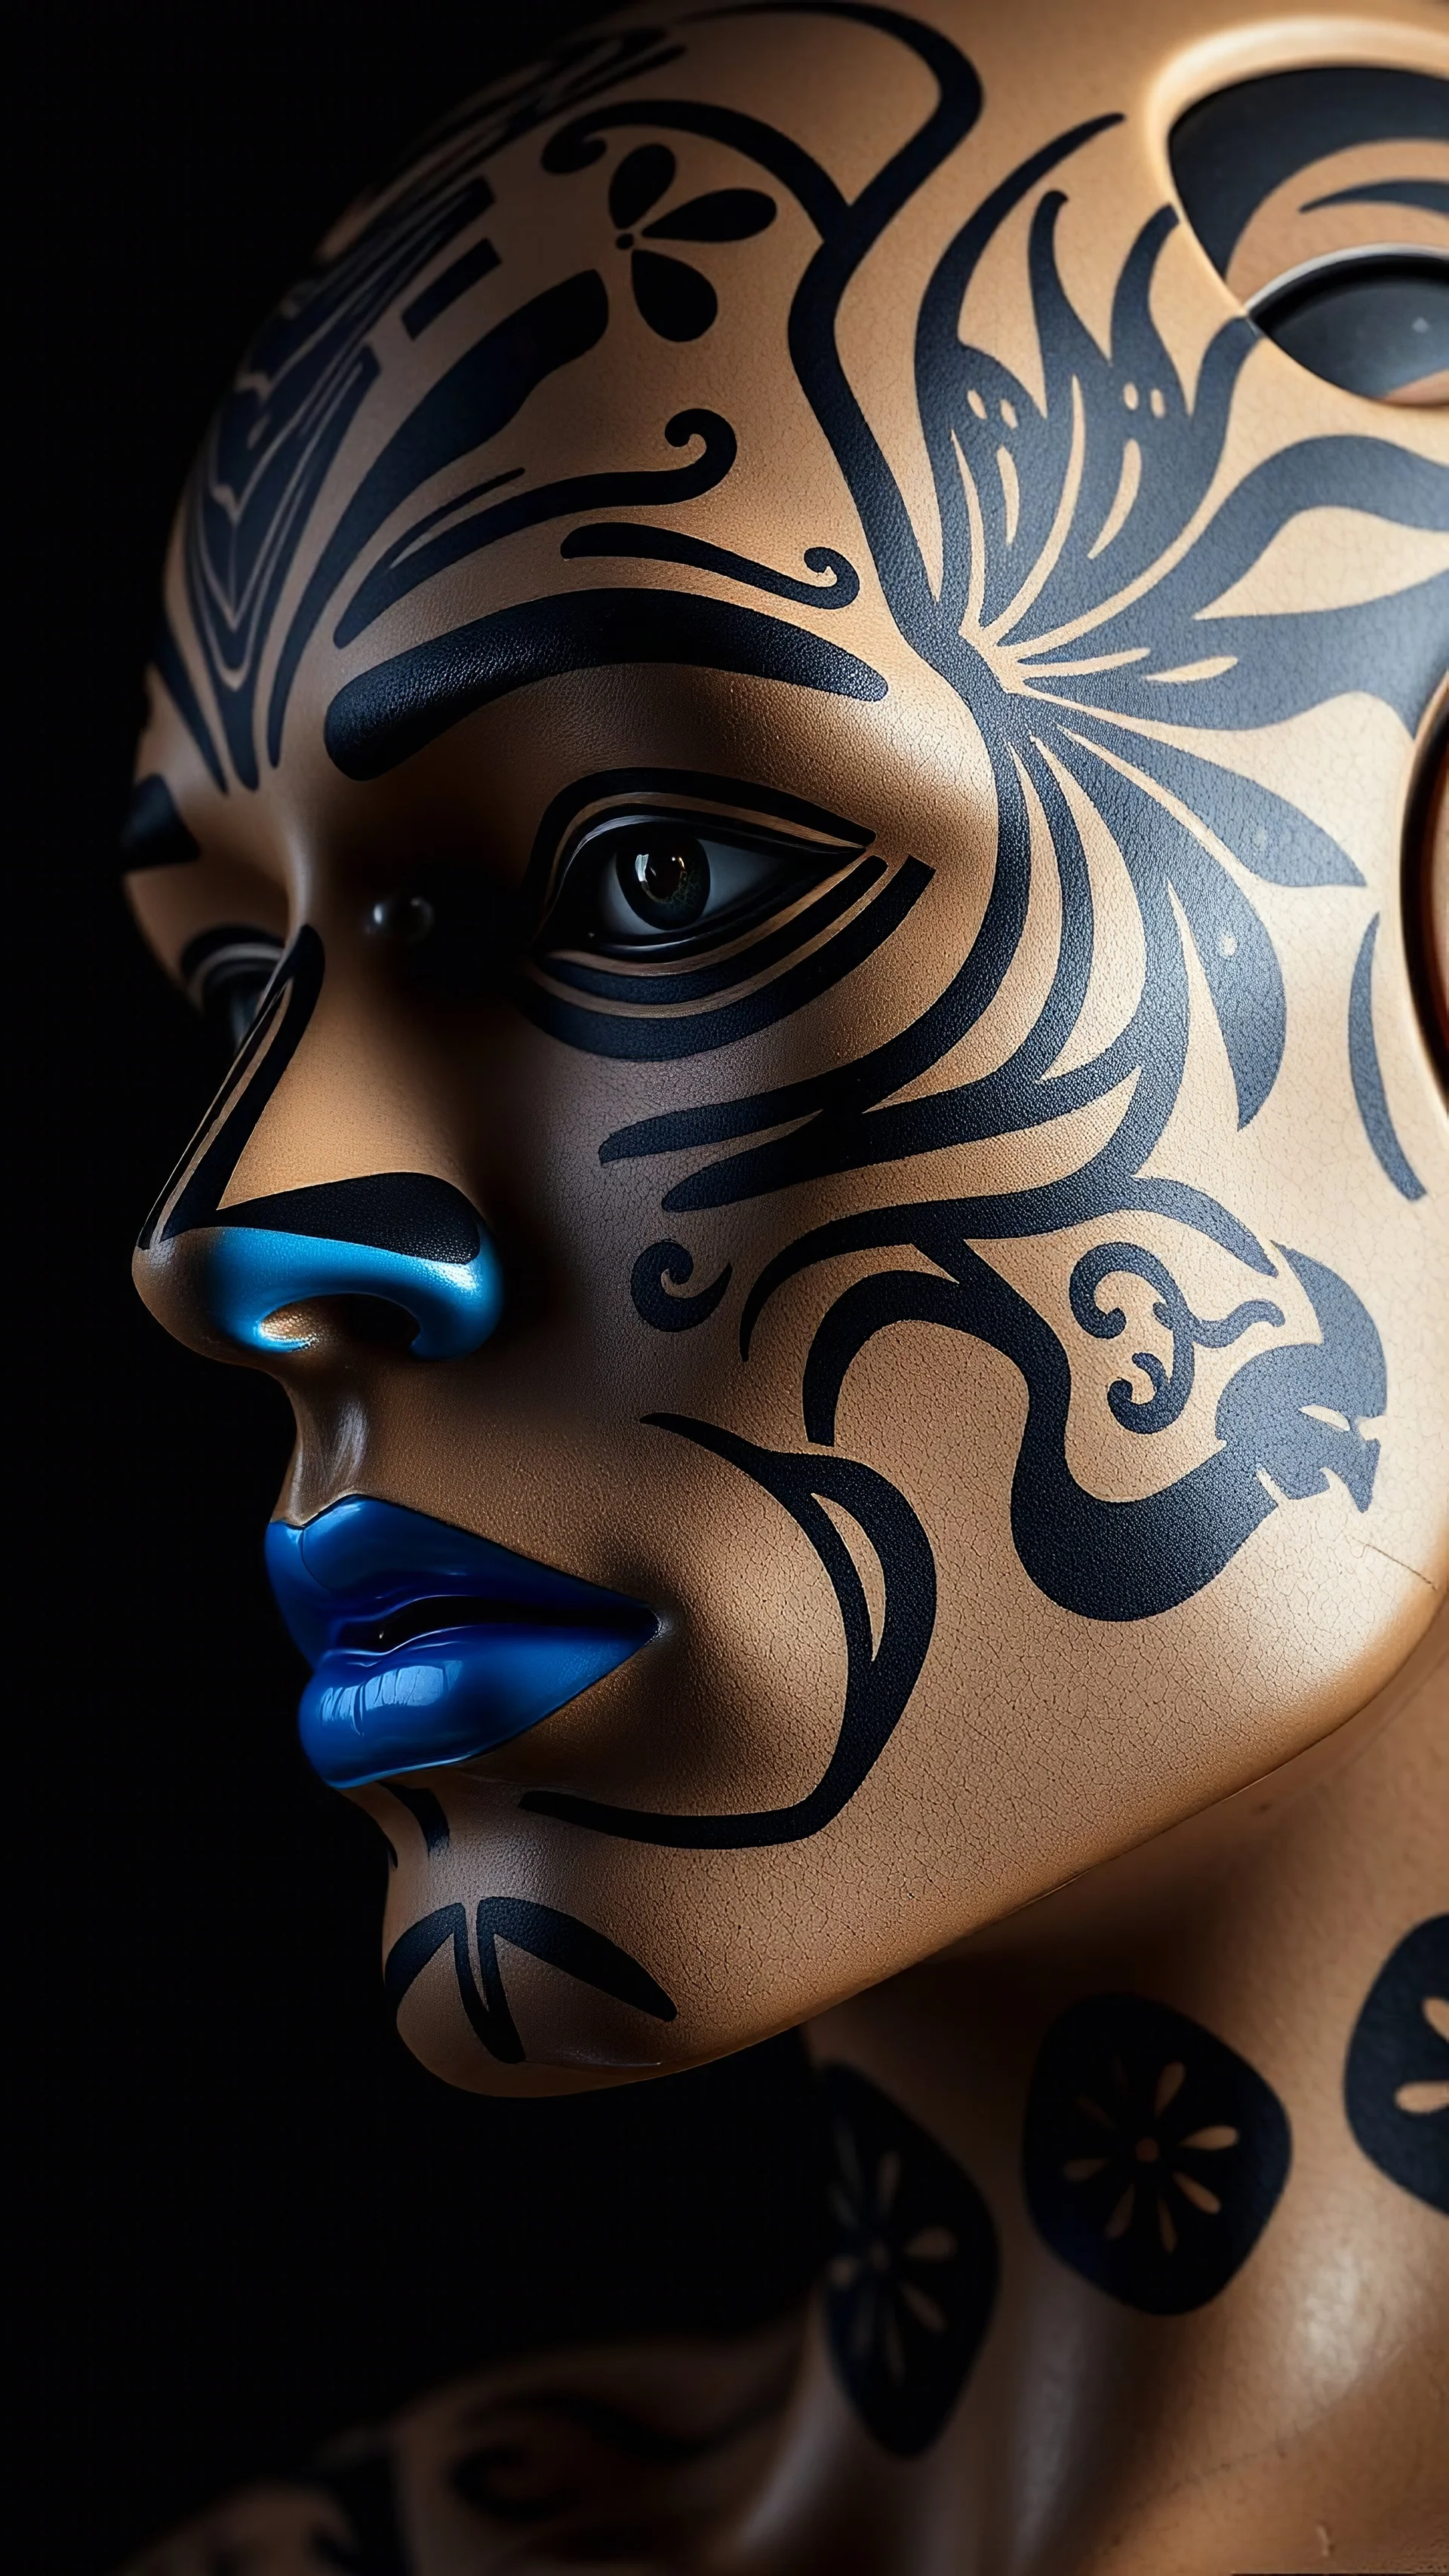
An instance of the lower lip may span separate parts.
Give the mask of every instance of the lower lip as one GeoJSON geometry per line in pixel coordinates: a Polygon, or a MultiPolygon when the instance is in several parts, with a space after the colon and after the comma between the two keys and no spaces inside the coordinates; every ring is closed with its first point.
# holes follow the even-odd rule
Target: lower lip
{"type": "Polygon", "coordinates": [[[641,1637],[585,1627],[555,1628],[494,1617],[485,1624],[436,1630],[382,1655],[335,1649],[323,1654],[299,1704],[299,1729],[303,1750],[317,1773],[334,1788],[355,1787],[396,1773],[476,1758],[528,1729],[588,1689],[634,1653],[641,1637]]]}

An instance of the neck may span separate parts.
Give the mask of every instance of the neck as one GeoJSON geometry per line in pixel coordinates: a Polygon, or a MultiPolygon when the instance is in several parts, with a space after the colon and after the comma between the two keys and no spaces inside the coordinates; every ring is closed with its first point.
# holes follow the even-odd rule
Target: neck
{"type": "Polygon", "coordinates": [[[1335,1740],[1201,1820],[825,2017],[808,2034],[831,2100],[834,2252],[774,2475],[741,2540],[739,2565],[803,2576],[917,2576],[926,2569],[998,2576],[1214,2576],[1225,2567],[1432,2567],[1448,2511],[1432,2394],[1444,2376],[1447,2005],[1432,1932],[1384,1975],[1409,1934],[1443,1911],[1448,1822],[1449,1619],[1443,1614],[1392,1688],[1335,1740]]]}

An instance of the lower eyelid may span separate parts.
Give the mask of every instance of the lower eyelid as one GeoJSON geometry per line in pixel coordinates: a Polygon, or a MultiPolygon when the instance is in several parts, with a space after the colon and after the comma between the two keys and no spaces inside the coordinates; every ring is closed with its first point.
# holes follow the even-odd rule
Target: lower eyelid
{"type": "Polygon", "coordinates": [[[761,909],[737,930],[727,923],[716,938],[677,943],[667,954],[646,947],[633,957],[619,950],[599,950],[571,956],[560,950],[540,964],[568,990],[650,1009],[722,996],[759,975],[782,972],[803,946],[834,936],[848,916],[877,892],[888,873],[884,860],[864,855],[833,871],[828,881],[813,877],[793,904],[761,909]]]}

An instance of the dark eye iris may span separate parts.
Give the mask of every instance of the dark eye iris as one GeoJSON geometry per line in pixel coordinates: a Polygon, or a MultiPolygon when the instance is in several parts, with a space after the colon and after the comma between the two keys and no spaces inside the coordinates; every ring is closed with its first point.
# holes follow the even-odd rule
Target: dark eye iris
{"type": "Polygon", "coordinates": [[[629,907],[642,921],[654,928],[674,930],[690,927],[702,914],[710,892],[710,867],[704,848],[693,836],[672,830],[631,834],[616,851],[614,863],[620,889],[629,907]]]}

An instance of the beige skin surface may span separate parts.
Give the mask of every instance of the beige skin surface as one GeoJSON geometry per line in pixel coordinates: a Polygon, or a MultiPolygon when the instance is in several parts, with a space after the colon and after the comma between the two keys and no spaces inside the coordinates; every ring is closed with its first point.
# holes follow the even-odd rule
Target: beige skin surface
{"type": "MultiPolygon", "coordinates": [[[[242,1349],[219,1320],[196,1233],[164,1237],[137,1257],[142,1295],[173,1332],[221,1359],[268,1366],[287,1385],[299,1440],[279,1512],[305,1523],[343,1496],[367,1494],[438,1518],[649,1604],[661,1635],[600,1684],[494,1752],[402,1783],[438,1800],[444,1839],[382,1781],[355,1791],[395,1850],[383,1949],[435,1909],[501,1895],[548,1905],[624,1948],[666,1992],[671,2020],[505,1953],[521,2064],[490,2054],[440,1950],[405,1992],[398,2028],[450,2082],[481,2092],[551,2092],[702,2062],[800,2022],[972,2178],[999,2245],[1000,2289],[973,2365],[931,2438],[905,2451],[848,2397],[812,2326],[797,2386],[768,2441],[759,2409],[779,2402],[779,2339],[659,2371],[648,2355],[594,2356],[577,2367],[690,2440],[750,2418],[697,2460],[637,2463],[606,2555],[631,2563],[846,2572],[1429,2565],[1447,2515],[1434,2454],[1444,2222],[1351,2136],[1340,2095],[1354,2015],[1395,1944],[1443,1905],[1449,1125],[1409,983],[1401,889],[1404,820],[1434,729],[1422,687],[1407,720],[1387,677],[1393,627],[1286,701],[1274,665],[1292,662],[1285,626],[1260,679],[1215,717],[1211,691],[1283,620],[1406,597],[1444,568],[1445,540],[1424,518],[1373,505],[1395,461],[1449,461],[1433,386],[1392,405],[1339,390],[1267,344],[1240,371],[1202,496],[1135,577],[1071,619],[1047,613],[1095,430],[1006,615],[992,612],[990,532],[1030,528],[1011,448],[960,413],[974,558],[959,617],[978,685],[959,686],[906,622],[866,506],[790,359],[790,301],[817,252],[812,216],[719,114],[770,121],[850,199],[923,130],[939,95],[928,57],[887,29],[804,14],[689,22],[682,59],[638,57],[590,105],[600,155],[548,166],[547,138],[585,111],[555,83],[487,160],[495,258],[437,320],[410,330],[417,265],[368,330],[377,373],[316,492],[254,640],[257,703],[227,737],[226,677],[203,651],[193,494],[166,570],[175,667],[155,684],[138,774],[164,779],[200,855],[129,880],[145,934],[173,974],[200,933],[248,924],[281,943],[306,924],[322,938],[326,974],[311,1019],[220,1198],[226,1208],[313,1183],[422,1172],[455,1185],[485,1214],[506,1292],[499,1329],[479,1349],[423,1364],[346,1299],[304,1298],[278,1310],[272,1337],[242,1349]],[[1075,1998],[1144,1995],[1222,2042],[1287,2113],[1292,2164],[1240,2264],[1189,2313],[1112,2298],[1043,2240],[1018,2174],[1031,2070],[1049,2026],[1075,1998]],[[953,1310],[866,1337],[842,1378],[832,1434],[806,1437],[808,1355],[842,1293],[885,1272],[920,1282],[904,1305],[953,1276],[890,1211],[969,1200],[962,1237],[1063,1357],[1062,1492],[1129,1507],[1200,1476],[1228,1440],[1225,1390],[1265,1355],[1337,1348],[1312,1278],[1282,1248],[1324,1265],[1382,1352],[1388,1404],[1365,1375],[1298,1381],[1242,1476],[1270,1508],[1216,1566],[1143,1615],[1093,1615],[1069,1574],[1044,1572],[1056,1505],[1022,1480],[1030,1373],[953,1310]],[[736,934],[736,985],[759,1025],[693,1053],[611,1053],[558,1020],[589,948],[549,930],[551,892],[594,823],[681,813],[715,841],[790,800],[792,854],[770,895],[769,927],[785,930],[868,846],[883,865],[846,923],[902,901],[898,926],[846,969],[817,932],[801,999],[771,1005],[776,969],[736,934]],[[694,558],[559,550],[605,514],[586,501],[462,555],[386,605],[363,632],[337,585],[296,666],[277,758],[264,746],[281,641],[366,470],[482,331],[596,264],[607,283],[609,326],[490,442],[461,448],[376,521],[347,587],[418,523],[461,525],[490,476],[525,498],[544,483],[603,473],[677,471],[709,438],[682,411],[730,423],[738,457],[701,495],[607,516],[690,542],[694,558]],[[848,1155],[687,1213],[660,1212],[723,1144],[601,1160],[635,1122],[752,1098],[857,1064],[922,1019],[986,935],[1015,793],[1030,885],[995,997],[936,1060],[888,1089],[898,1103],[982,1082],[1029,1038],[1063,953],[1062,838],[1078,834],[1092,895],[1092,966],[1072,1024],[1029,1082],[1018,1115],[880,1159],[848,1155]],[[1137,840],[1182,829],[1248,895],[1287,995],[1276,1077],[1247,1108],[1231,1008],[1169,905],[1186,1037],[1170,1111],[1144,1172],[1232,1212],[1216,1238],[1159,1201],[993,1231],[979,1203],[1034,1189],[1057,1208],[1131,1116],[1149,1068],[1041,1116],[1031,1084],[1104,1051],[1156,978],[1137,840]],[[722,603],[855,658],[883,685],[874,695],[679,655],[568,668],[487,702],[371,775],[347,775],[328,712],[352,682],[472,622],[609,588],[722,603]],[[904,1500],[936,1579],[900,1716],[850,1796],[812,1830],[720,1848],[598,1831],[519,1800],[540,1791],[686,1819],[748,1815],[805,1799],[825,1773],[865,1663],[873,1681],[903,1618],[897,1570],[839,1501],[824,1513],[858,1582],[868,1632],[853,1670],[824,1546],[731,1458],[647,1417],[711,1425],[792,1460],[846,1459],[904,1500]],[[1093,730],[1111,770],[1179,749],[1271,790],[1351,862],[1335,883],[1269,881],[1225,850],[1212,817],[1141,784],[1125,856],[1057,720],[1093,730]],[[1107,619],[1161,605],[1175,567],[1251,478],[1311,440],[1378,440],[1386,462],[1352,507],[1310,479],[1176,630],[1150,714],[1111,696],[1136,653],[1107,619]],[[671,338],[605,204],[611,173],[659,134],[679,163],[646,216],[767,184],[775,213],[657,237],[709,279],[717,315],[671,338]],[[419,982],[405,906],[444,871],[519,901],[513,982],[459,996],[419,982]],[[1198,1350],[1177,1417],[1144,1439],[1139,1409],[1173,1361],[1153,1273],[1129,1264],[1103,1287],[1127,1339],[1081,1328],[1074,1269],[1124,1236],[1218,1321],[1255,1297],[1273,1310],[1198,1350]],[[1345,1040],[1356,964],[1377,916],[1371,1011],[1380,1085],[1411,1191],[1365,1129],[1345,1040]],[[694,1267],[670,1283],[730,1282],[692,1329],[664,1331],[630,1295],[637,1262],[664,1236],[694,1267]],[[749,1286],[812,1228],[855,1229],[846,1249],[794,1269],[740,1347],[749,1286]],[[826,609],[808,547],[847,561],[859,595],[826,609]]],[[[937,590],[954,538],[929,477],[911,352],[918,310],[951,239],[1031,155],[1111,116],[1050,170],[1062,197],[1054,253],[1067,303],[1105,343],[1115,289],[1142,227],[1173,197],[1165,137],[1203,93],[1260,73],[1343,60],[1449,71],[1441,19],[1427,4],[1344,21],[1247,18],[1223,6],[1001,14],[938,2],[919,22],[962,48],[986,104],[878,231],[835,324],[843,369],[937,590]]],[[[1302,238],[1271,199],[1225,284],[1185,226],[1169,234],[1152,275],[1165,357],[1201,405],[1214,337],[1277,264],[1343,247],[1333,221],[1302,238]]],[[[1040,316],[1033,318],[1027,231],[1049,181],[1025,180],[973,276],[958,328],[1044,401],[1040,316]]],[[[582,2563],[548,2519],[467,2527],[409,2506],[418,2568],[582,2563]]],[[[1152,421],[1186,418],[1133,381],[1121,475],[1089,563],[1129,530],[1152,421]]],[[[237,2507],[259,2568],[315,2564],[294,2494],[237,2507]]],[[[1326,158],[1319,194],[1399,173],[1405,146],[1326,158]]],[[[601,1017],[641,1024],[650,980],[670,970],[633,954],[601,1017]]]]}

